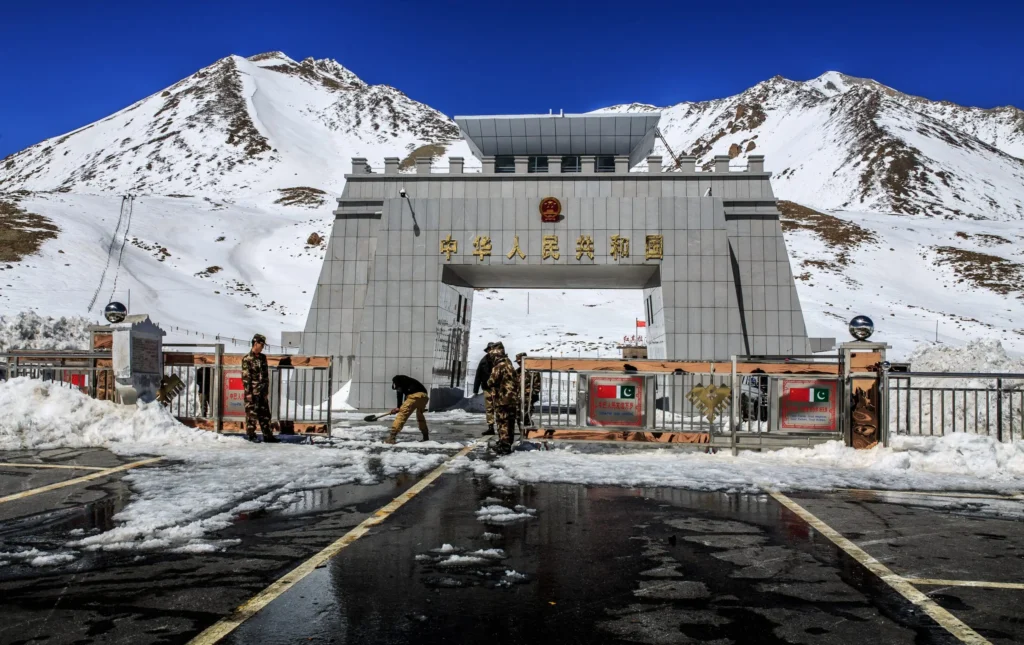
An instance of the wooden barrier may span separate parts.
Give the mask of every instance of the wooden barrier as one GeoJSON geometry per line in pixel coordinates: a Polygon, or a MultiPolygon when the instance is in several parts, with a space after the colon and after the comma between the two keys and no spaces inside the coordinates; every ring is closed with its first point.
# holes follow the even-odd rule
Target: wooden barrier
{"type": "MultiPolygon", "coordinates": [[[[624,373],[634,371],[626,367],[635,368],[636,373],[672,373],[676,372],[705,374],[712,372],[716,374],[731,374],[732,362],[669,361],[653,359],[642,360],[567,358],[533,358],[526,356],[524,360],[524,367],[528,370],[570,372],[589,372],[598,371],[624,373]]],[[[808,374],[839,375],[839,366],[834,363],[811,363],[794,361],[792,362],[737,363],[737,374],[768,373],[766,374],[808,374]]]]}
{"type": "MultiPolygon", "coordinates": [[[[319,356],[278,355],[266,354],[267,362],[269,367],[307,367],[326,368],[330,366],[331,357],[319,356]]],[[[173,352],[164,352],[164,362],[165,366],[182,365],[186,366],[197,365],[216,365],[216,355],[211,353],[173,352]]],[[[221,358],[223,367],[241,366],[243,358],[248,354],[223,354],[221,358]]]]}
{"type": "MultiPolygon", "coordinates": [[[[291,422],[285,422],[292,424],[295,435],[329,436],[329,431],[326,424],[291,422]]],[[[178,421],[189,427],[211,431],[215,429],[213,419],[193,418],[187,418],[177,417],[178,421]]],[[[222,432],[235,433],[245,433],[244,420],[231,420],[225,419],[222,423],[222,432]]]]}
{"type": "Polygon", "coordinates": [[[580,429],[534,429],[525,431],[526,439],[535,439],[603,441],[621,441],[645,443],[704,444],[710,443],[710,437],[707,433],[679,432],[618,431],[601,429],[590,430],[580,429]]]}

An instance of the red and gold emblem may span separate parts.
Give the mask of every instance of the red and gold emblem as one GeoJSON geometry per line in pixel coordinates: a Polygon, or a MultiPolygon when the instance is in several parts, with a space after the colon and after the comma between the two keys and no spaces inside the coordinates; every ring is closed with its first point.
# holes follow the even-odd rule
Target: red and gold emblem
{"type": "Polygon", "coordinates": [[[556,197],[545,197],[540,202],[539,209],[543,222],[558,222],[561,216],[561,203],[556,197]]]}

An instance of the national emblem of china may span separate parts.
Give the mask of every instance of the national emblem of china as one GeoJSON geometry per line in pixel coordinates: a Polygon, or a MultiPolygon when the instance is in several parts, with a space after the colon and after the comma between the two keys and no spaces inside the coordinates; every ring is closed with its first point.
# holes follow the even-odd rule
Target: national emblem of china
{"type": "Polygon", "coordinates": [[[548,223],[558,222],[561,216],[561,203],[556,197],[544,197],[539,204],[539,209],[543,222],[550,222],[548,223]]]}

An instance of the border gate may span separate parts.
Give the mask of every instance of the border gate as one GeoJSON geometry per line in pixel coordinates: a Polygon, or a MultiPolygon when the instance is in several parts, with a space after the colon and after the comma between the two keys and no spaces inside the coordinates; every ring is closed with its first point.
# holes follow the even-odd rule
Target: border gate
{"type": "Polygon", "coordinates": [[[718,362],[525,357],[521,386],[524,418],[531,421],[523,430],[527,438],[692,444],[713,449],[766,449],[812,445],[838,439],[861,448],[886,439],[884,384],[885,344],[858,342],[844,344],[836,354],[801,356],[736,356],[729,362],[718,362]],[[541,373],[541,390],[532,397],[526,397],[526,374],[529,370],[541,373]]]}

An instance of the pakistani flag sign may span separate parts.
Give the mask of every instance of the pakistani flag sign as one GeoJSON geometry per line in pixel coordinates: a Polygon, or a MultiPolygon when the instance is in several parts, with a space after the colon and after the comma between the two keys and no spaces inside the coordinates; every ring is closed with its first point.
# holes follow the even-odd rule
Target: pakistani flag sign
{"type": "Polygon", "coordinates": [[[588,391],[589,395],[587,424],[591,426],[620,426],[639,427],[643,425],[643,387],[644,379],[640,377],[615,377],[593,376],[589,379],[588,391]]]}
{"type": "Polygon", "coordinates": [[[785,431],[824,431],[833,432],[838,430],[837,417],[838,412],[836,392],[837,382],[833,380],[787,378],[781,380],[781,396],[779,400],[779,429],[785,431]]]}

